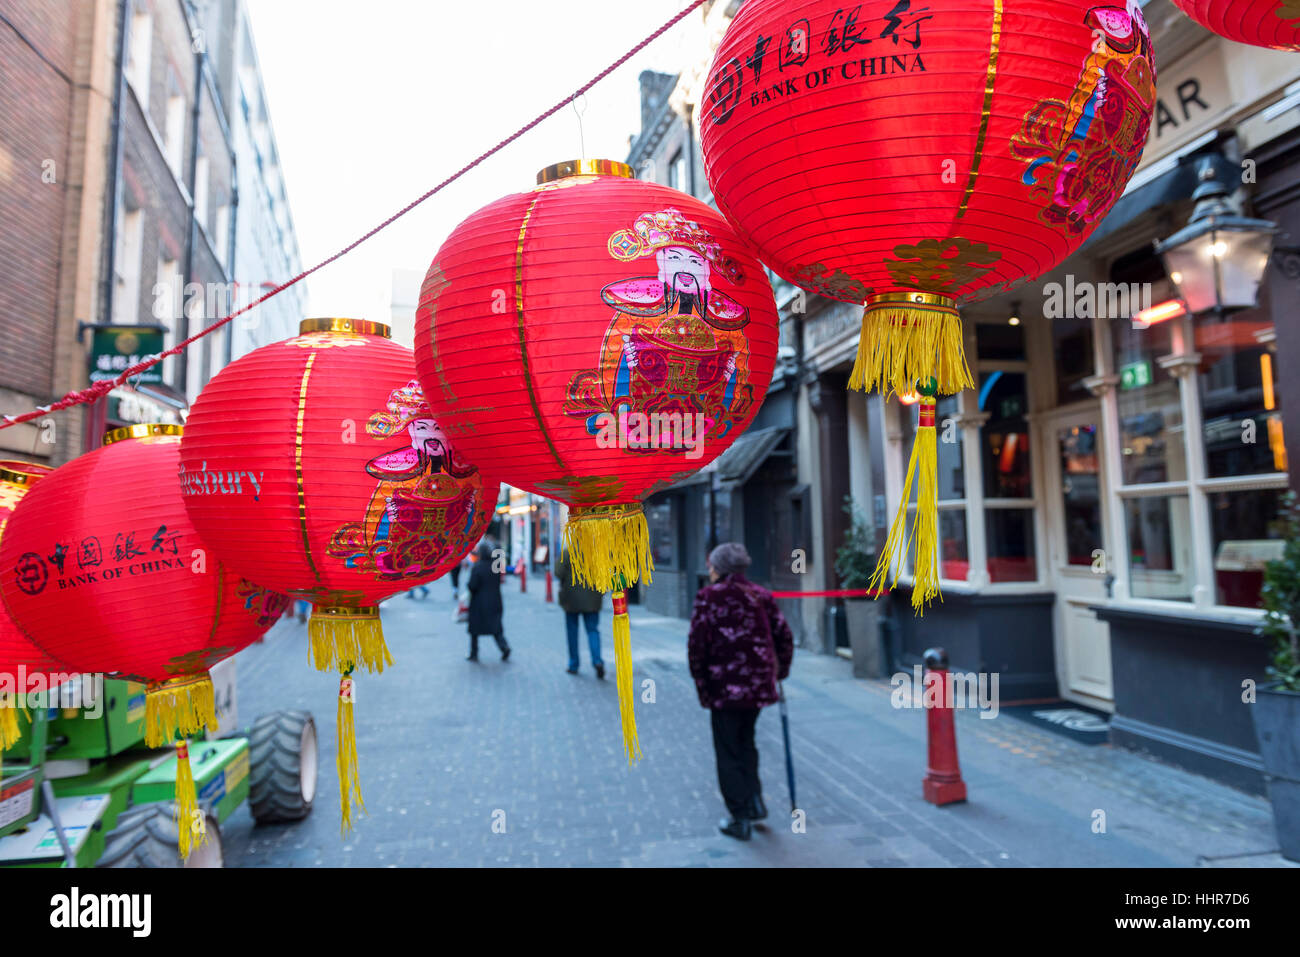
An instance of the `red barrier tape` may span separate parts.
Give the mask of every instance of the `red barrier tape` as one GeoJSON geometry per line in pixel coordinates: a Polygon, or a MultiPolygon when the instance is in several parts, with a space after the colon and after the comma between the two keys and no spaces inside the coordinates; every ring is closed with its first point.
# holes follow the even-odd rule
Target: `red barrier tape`
{"type": "Polygon", "coordinates": [[[811,591],[776,591],[770,592],[774,598],[801,598],[824,597],[844,597],[848,598],[861,597],[877,598],[888,594],[887,591],[864,589],[849,589],[845,590],[811,591]]]}

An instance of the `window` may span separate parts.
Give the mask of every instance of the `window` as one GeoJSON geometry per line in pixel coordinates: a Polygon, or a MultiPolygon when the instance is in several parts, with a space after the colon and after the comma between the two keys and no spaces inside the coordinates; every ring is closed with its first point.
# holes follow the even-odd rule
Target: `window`
{"type": "Polygon", "coordinates": [[[969,561],[965,509],[940,509],[939,515],[940,561],[940,578],[961,581],[968,579],[969,561]]]}
{"type": "Polygon", "coordinates": [[[1178,381],[1159,365],[1158,359],[1172,352],[1172,324],[1165,323],[1147,328],[1136,328],[1129,319],[1111,322],[1114,370],[1119,379],[1117,389],[1120,432],[1120,461],[1124,484],[1131,485],[1187,480],[1182,410],[1178,381]]]}
{"type": "Polygon", "coordinates": [[[1210,314],[1199,317],[1195,324],[1195,349],[1201,356],[1197,379],[1201,407],[1206,461],[1206,476],[1212,478],[1285,472],[1287,468],[1271,321],[1261,321],[1255,311],[1220,319],[1210,314]]]}
{"type": "Polygon", "coordinates": [[[990,582],[1020,582],[1033,581],[1037,579],[1034,537],[1034,514],[1032,506],[1013,508],[985,508],[985,517],[987,552],[987,565],[990,582]]]}
{"type": "Polygon", "coordinates": [[[1285,539],[1280,514],[1284,489],[1272,488],[1211,493],[1208,498],[1212,537],[1212,550],[1216,604],[1242,607],[1258,607],[1265,562],[1282,558],[1285,539]]]}
{"type": "Polygon", "coordinates": [[[1050,326],[1053,342],[1057,404],[1065,405],[1090,398],[1090,394],[1083,382],[1095,373],[1094,342],[1091,320],[1086,318],[1058,318],[1051,321],[1050,326]]]}
{"type": "Polygon", "coordinates": [[[981,430],[982,442],[981,454],[983,469],[985,499],[1026,499],[1032,497],[1032,481],[1027,412],[1026,374],[1018,372],[993,371],[979,374],[978,409],[990,416],[981,430]]]}
{"type": "Polygon", "coordinates": [[[1102,514],[1099,450],[1097,446],[1097,426],[1089,424],[1080,424],[1059,430],[1057,437],[1061,461],[1062,498],[1065,526],[1066,562],[1074,566],[1092,566],[1094,552],[1103,548],[1104,536],[1102,514]]]}
{"type": "Polygon", "coordinates": [[[1187,495],[1155,495],[1130,498],[1125,501],[1130,587],[1131,597],[1184,601],[1192,599],[1192,584],[1189,500],[1187,495]]]}
{"type": "Polygon", "coordinates": [[[210,180],[210,163],[208,157],[200,155],[196,158],[195,169],[195,176],[193,198],[195,219],[204,230],[210,230],[208,219],[210,180]]]}
{"type": "Polygon", "coordinates": [[[1027,376],[1025,372],[994,370],[979,373],[978,409],[989,417],[980,430],[980,454],[982,469],[988,577],[991,582],[1021,582],[1037,580],[1034,534],[1034,513],[1031,460],[1029,442],[1027,376]]]}
{"type": "MultiPolygon", "coordinates": [[[[183,292],[180,272],[176,260],[167,258],[165,254],[160,256],[157,273],[157,283],[154,288],[155,297],[154,316],[167,330],[164,339],[165,347],[170,348],[180,341],[176,334],[183,305],[183,292]]],[[[173,387],[176,380],[176,357],[170,356],[162,361],[162,375],[164,383],[173,387]]]]}
{"type": "Polygon", "coordinates": [[[670,161],[668,171],[668,186],[684,191],[688,191],[687,173],[684,152],[679,148],[670,161]]]}
{"type": "Polygon", "coordinates": [[[650,536],[650,544],[655,566],[667,569],[676,568],[677,540],[675,499],[671,496],[666,496],[658,502],[646,501],[645,509],[650,536]]]}
{"type": "Polygon", "coordinates": [[[141,290],[143,220],[141,209],[125,210],[114,250],[114,286],[112,308],[112,321],[117,324],[134,325],[139,321],[141,290]]]}
{"type": "Polygon", "coordinates": [[[168,79],[168,93],[163,134],[163,143],[165,158],[174,175],[181,178],[185,136],[184,132],[185,108],[185,99],[181,92],[180,82],[174,70],[169,70],[168,79]]]}
{"type": "Polygon", "coordinates": [[[145,110],[148,106],[152,55],[152,19],[148,13],[137,11],[132,15],[127,53],[127,64],[124,72],[128,82],[134,91],[138,101],[145,110]]]}

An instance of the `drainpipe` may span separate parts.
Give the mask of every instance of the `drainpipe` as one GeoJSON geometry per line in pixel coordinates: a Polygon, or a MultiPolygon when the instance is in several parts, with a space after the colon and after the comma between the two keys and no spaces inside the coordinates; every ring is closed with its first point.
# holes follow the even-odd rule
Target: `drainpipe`
{"type": "MultiPolygon", "coordinates": [[[[113,96],[105,216],[105,231],[101,264],[102,280],[98,320],[103,324],[111,323],[113,311],[116,244],[120,226],[123,185],[122,173],[124,144],[122,132],[124,107],[127,88],[125,69],[132,14],[131,0],[118,0],[118,42],[115,57],[115,86],[113,96]]],[[[90,451],[100,447],[106,423],[107,401],[105,396],[87,406],[82,421],[83,432],[82,451],[90,451]]]]}
{"type": "MultiPolygon", "coordinates": [[[[237,275],[236,262],[238,211],[239,196],[237,171],[237,158],[232,149],[231,156],[231,211],[228,225],[229,233],[228,239],[227,270],[228,279],[237,275]]],[[[227,324],[225,347],[225,365],[229,365],[233,360],[233,341],[235,333],[235,321],[227,324]]],[[[238,308],[238,295],[235,301],[230,304],[232,308],[238,308]]]]}
{"type": "Polygon", "coordinates": [[[693,123],[694,105],[688,103],[685,107],[686,137],[686,150],[688,166],[688,190],[691,196],[698,198],[697,185],[693,123]]]}
{"type": "MultiPolygon", "coordinates": [[[[186,236],[182,282],[182,314],[178,320],[180,341],[188,338],[191,334],[185,291],[193,279],[193,264],[197,225],[195,188],[199,147],[201,108],[204,86],[204,54],[202,44],[199,50],[194,52],[194,66],[195,72],[190,129],[190,147],[186,175],[186,189],[189,194],[188,227],[186,236]]],[[[188,357],[184,353],[178,357],[178,391],[188,398],[188,357]]],[[[195,34],[189,13],[188,0],[179,0],[181,11],[191,37],[195,34]]]]}

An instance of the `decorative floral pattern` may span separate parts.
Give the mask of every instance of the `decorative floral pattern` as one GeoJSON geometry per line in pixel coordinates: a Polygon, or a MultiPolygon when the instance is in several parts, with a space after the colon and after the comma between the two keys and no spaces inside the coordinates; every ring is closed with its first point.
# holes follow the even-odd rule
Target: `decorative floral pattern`
{"type": "Polygon", "coordinates": [[[777,682],[788,676],[793,654],[793,637],[789,626],[770,593],[738,573],[700,589],[695,599],[689,634],[688,655],[691,673],[695,681],[701,706],[712,709],[764,707],[778,701],[777,682]]]}

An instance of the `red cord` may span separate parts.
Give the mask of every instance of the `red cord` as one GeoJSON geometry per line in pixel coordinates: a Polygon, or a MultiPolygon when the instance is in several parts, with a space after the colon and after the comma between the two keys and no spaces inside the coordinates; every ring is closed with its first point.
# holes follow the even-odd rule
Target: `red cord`
{"type": "Polygon", "coordinates": [[[337,252],[173,347],[128,368],[115,378],[94,383],[84,390],[69,393],[55,402],[18,416],[3,415],[0,430],[53,412],[93,402],[108,394],[111,390],[170,356],[183,352],[188,346],[345,255],[427,200],[581,96],[685,17],[703,4],[706,0],[696,0],[573,93],[544,112],[366,233],[337,252]]]}

